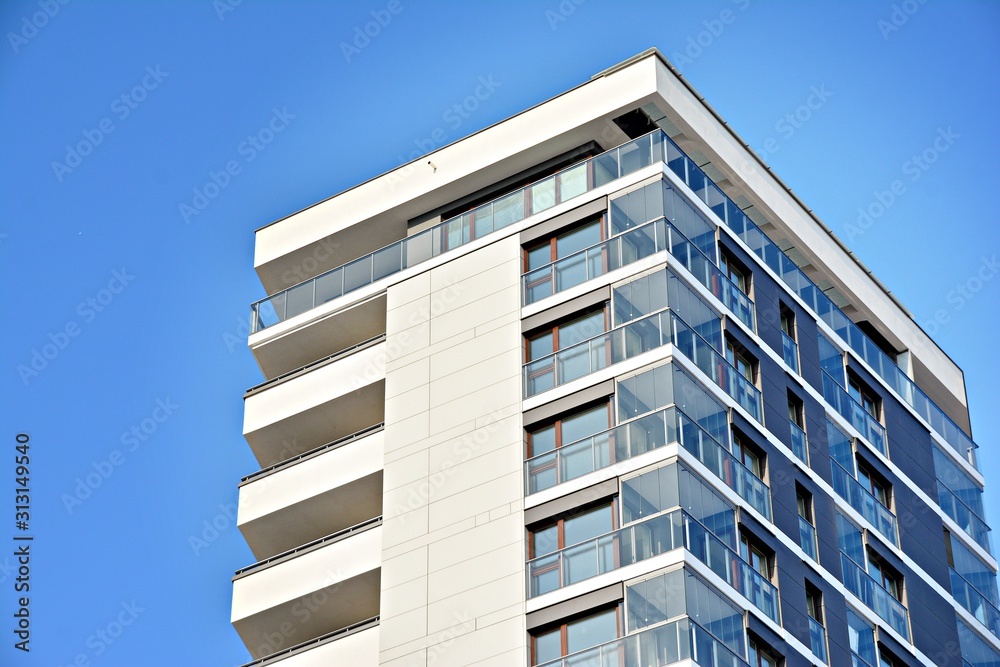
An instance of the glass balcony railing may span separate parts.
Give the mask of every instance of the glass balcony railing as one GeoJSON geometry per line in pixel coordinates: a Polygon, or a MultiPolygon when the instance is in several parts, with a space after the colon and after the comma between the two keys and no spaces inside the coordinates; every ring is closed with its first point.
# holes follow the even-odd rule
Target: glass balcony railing
{"type": "Polygon", "coordinates": [[[805,431],[794,422],[789,420],[791,436],[792,450],[796,457],[808,465],[809,463],[808,443],[805,431]]]}
{"type": "Polygon", "coordinates": [[[851,423],[866,440],[870,444],[883,455],[887,456],[884,427],[853,398],[837,381],[824,370],[822,374],[823,392],[824,399],[843,417],[851,423]]]}
{"type": "Polygon", "coordinates": [[[777,589],[724,542],[706,527],[680,508],[639,521],[601,536],[534,559],[527,563],[528,597],[535,597],[679,548],[685,548],[777,624],[779,620],[777,589]]]}
{"type": "Polygon", "coordinates": [[[798,354],[798,347],[796,342],[789,336],[782,331],[782,352],[784,363],[797,374],[799,373],[798,354]]]}
{"type": "Polygon", "coordinates": [[[524,396],[530,397],[661,346],[672,343],[757,420],[761,422],[761,402],[760,391],[733,367],[711,344],[668,309],[628,323],[608,332],[568,347],[525,364],[523,368],[524,396]]]}
{"type": "Polygon", "coordinates": [[[816,546],[816,534],[815,527],[811,524],[803,517],[799,515],[798,519],[799,531],[799,544],[802,549],[812,560],[817,561],[816,546]]]}
{"type": "Polygon", "coordinates": [[[906,640],[910,640],[907,609],[860,566],[846,554],[841,553],[841,557],[843,572],[843,582],[846,588],[875,613],[906,640]]]}
{"type": "Polygon", "coordinates": [[[686,267],[690,273],[710,291],[739,319],[751,330],[755,331],[755,303],[734,284],[712,261],[706,254],[663,217],[629,230],[600,243],[528,272],[522,276],[522,301],[527,305],[585,282],[664,250],[668,251],[686,267]]]}
{"type": "Polygon", "coordinates": [[[665,667],[682,662],[691,661],[702,667],[748,667],[748,663],[695,621],[686,616],[664,624],[642,630],[618,639],[541,664],[535,667],[665,667]]]}
{"type": "Polygon", "coordinates": [[[367,255],[261,300],[252,305],[252,332],[258,331],[407,268],[413,266],[580,195],[600,186],[662,160],[662,142],[665,137],[662,132],[654,131],[480,206],[473,210],[445,221],[429,229],[391,244],[367,255]]]}
{"type": "Polygon", "coordinates": [[[809,629],[810,647],[813,654],[823,662],[828,664],[828,658],[826,640],[826,634],[824,626],[815,619],[809,617],[809,629]]]}
{"type": "Polygon", "coordinates": [[[566,445],[528,459],[525,464],[526,481],[529,495],[672,443],[678,443],[691,453],[767,519],[771,519],[770,489],[721,444],[710,435],[695,421],[674,405],[655,412],[641,416],[590,437],[566,445]]]}
{"type": "Polygon", "coordinates": [[[733,231],[782,281],[862,359],[955,450],[972,465],[976,467],[976,443],[904,373],[804,272],[726,195],[705,174],[671,139],[665,138],[663,142],[668,168],[689,186],[692,191],[718,216],[719,220],[733,231]]]}
{"type": "Polygon", "coordinates": [[[949,567],[952,594],[954,598],[995,636],[1000,637],[1000,610],[985,597],[978,590],[953,568],[949,567]]]}
{"type": "Polygon", "coordinates": [[[991,529],[973,510],[939,479],[937,483],[938,493],[938,503],[947,516],[951,518],[978,544],[991,554],[990,535],[991,529]]]}
{"type": "Polygon", "coordinates": [[[894,545],[898,545],[896,516],[883,504],[836,460],[831,459],[832,477],[834,491],[857,511],[885,537],[894,545]]]}
{"type": "Polygon", "coordinates": [[[762,423],[761,392],[702,336],[677,316],[672,314],[672,324],[674,328],[673,342],[676,347],[704,373],[751,415],[757,421],[762,423]]]}

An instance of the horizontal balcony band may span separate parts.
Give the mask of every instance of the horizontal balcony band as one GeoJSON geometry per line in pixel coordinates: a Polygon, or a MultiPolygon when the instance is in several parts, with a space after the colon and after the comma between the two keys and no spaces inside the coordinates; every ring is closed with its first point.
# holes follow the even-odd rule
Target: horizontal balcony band
{"type": "Polygon", "coordinates": [[[380,622],[379,615],[331,632],[327,634],[295,645],[281,650],[267,656],[242,665],[241,667],[260,667],[278,662],[294,655],[330,642],[379,626],[380,622]]]}
{"type": "Polygon", "coordinates": [[[530,305],[667,249],[695,278],[752,331],[756,331],[754,302],[733,283],[702,250],[663,216],[631,228],[611,238],[526,273],[522,275],[522,304],[530,305]]]}
{"type": "Polygon", "coordinates": [[[246,390],[244,398],[264,389],[270,388],[327,364],[335,362],[359,351],[383,342],[387,335],[383,333],[329,355],[277,376],[246,390]]]}
{"type": "Polygon", "coordinates": [[[658,129],[484,204],[471,211],[449,219],[424,231],[388,245],[365,256],[274,294],[251,305],[251,334],[309,310],[319,305],[498,230],[662,160],[661,142],[666,135],[658,129]]]}
{"type": "Polygon", "coordinates": [[[536,666],[541,667],[572,667],[593,666],[638,667],[664,667],[682,662],[693,663],[703,667],[750,667],[746,661],[693,619],[685,616],[625,636],[536,666]]]}
{"type": "Polygon", "coordinates": [[[375,528],[382,525],[383,518],[379,516],[295,548],[281,553],[238,570],[234,574],[233,581],[248,575],[289,560],[311,551],[324,547],[352,536],[375,528]]]}
{"type": "Polygon", "coordinates": [[[770,489],[727,449],[680,409],[672,405],[661,410],[636,417],[600,433],[535,456],[525,462],[526,483],[529,495],[558,485],[597,470],[603,469],[673,443],[678,443],[766,518],[771,519],[770,489]]]}
{"type": "Polygon", "coordinates": [[[528,597],[532,598],[642,561],[676,549],[685,549],[715,573],[768,618],[780,625],[778,590],[718,536],[682,509],[674,509],[641,520],[601,536],[533,559],[527,563],[528,597]]]}
{"type": "Polygon", "coordinates": [[[867,572],[845,553],[841,551],[841,559],[843,574],[843,584],[851,593],[907,641],[910,641],[908,609],[894,597],[867,572]]]}
{"type": "Polygon", "coordinates": [[[314,457],[327,451],[341,447],[361,438],[384,429],[384,421],[376,424],[297,455],[268,467],[264,468],[242,478],[240,483],[240,487],[251,481],[265,477],[269,474],[282,470],[292,465],[314,457]]]}

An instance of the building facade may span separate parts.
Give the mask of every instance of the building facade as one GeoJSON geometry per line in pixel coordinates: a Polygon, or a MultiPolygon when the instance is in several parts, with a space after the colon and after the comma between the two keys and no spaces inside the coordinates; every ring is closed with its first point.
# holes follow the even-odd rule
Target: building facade
{"type": "Polygon", "coordinates": [[[240,483],[238,524],[258,561],[234,576],[232,622],[258,664],[300,667],[319,665],[696,665],[733,667],[779,665],[1000,665],[1000,604],[961,369],[914,323],[910,314],[767,167],[657,51],[649,50],[548,101],[257,231],[255,266],[268,297],[255,304],[249,344],[266,381],[246,392],[244,434],[262,468],[240,483]]]}

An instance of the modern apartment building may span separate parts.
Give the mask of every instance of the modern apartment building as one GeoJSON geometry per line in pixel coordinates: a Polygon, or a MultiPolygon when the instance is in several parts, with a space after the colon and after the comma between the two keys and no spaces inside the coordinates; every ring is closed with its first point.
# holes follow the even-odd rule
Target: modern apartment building
{"type": "Polygon", "coordinates": [[[257,231],[255,266],[268,297],[254,304],[250,346],[266,381],[246,392],[244,434],[262,468],[241,482],[238,525],[259,562],[235,573],[231,620],[259,665],[600,666],[1000,665],[1000,603],[961,369],[916,324],[909,312],[751,150],[660,53],[651,49],[550,100],[257,231]]]}

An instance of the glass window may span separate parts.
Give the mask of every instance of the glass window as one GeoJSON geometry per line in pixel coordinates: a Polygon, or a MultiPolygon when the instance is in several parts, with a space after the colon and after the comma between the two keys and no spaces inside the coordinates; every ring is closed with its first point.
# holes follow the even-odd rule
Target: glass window
{"type": "Polygon", "coordinates": [[[530,530],[530,557],[535,558],[549,554],[569,546],[592,539],[615,530],[613,506],[610,501],[560,518],[547,525],[530,530]]]}
{"type": "Polygon", "coordinates": [[[603,218],[598,218],[584,223],[560,234],[538,242],[525,249],[525,271],[528,272],[556,261],[569,255],[599,243],[603,240],[603,218]]]}
{"type": "Polygon", "coordinates": [[[745,437],[734,432],[733,437],[733,455],[759,479],[763,479],[765,458],[764,454],[755,447],[749,444],[745,437]]]}
{"type": "Polygon", "coordinates": [[[528,434],[528,450],[527,454],[529,458],[584,439],[607,430],[610,426],[610,402],[602,402],[595,405],[589,406],[559,418],[545,425],[532,427],[528,434]]]}
{"type": "Polygon", "coordinates": [[[796,494],[797,510],[798,516],[802,518],[808,523],[813,524],[812,501],[811,495],[800,487],[797,487],[796,494]]]}
{"type": "Polygon", "coordinates": [[[806,594],[807,612],[810,618],[823,625],[822,594],[816,589],[807,585],[806,594]]]}
{"type": "Polygon", "coordinates": [[[755,364],[752,357],[738,344],[732,341],[727,339],[726,344],[726,358],[744,378],[753,384],[755,376],[755,364]]]}
{"type": "Polygon", "coordinates": [[[599,335],[605,332],[605,313],[603,308],[559,323],[553,326],[527,336],[527,354],[529,362],[569,347],[575,344],[599,335]]]}
{"type": "Polygon", "coordinates": [[[617,606],[570,620],[555,627],[541,631],[534,631],[532,637],[532,664],[541,664],[580,651],[612,641],[620,636],[619,610],[617,606]]]}
{"type": "Polygon", "coordinates": [[[737,287],[743,293],[749,295],[750,283],[750,272],[741,264],[732,258],[728,253],[724,251],[720,253],[720,267],[723,272],[737,287]]]}
{"type": "Polygon", "coordinates": [[[758,639],[749,639],[748,646],[749,665],[752,667],[777,667],[779,664],[778,659],[770,648],[758,639]]]}
{"type": "Polygon", "coordinates": [[[869,575],[897,600],[902,601],[902,594],[901,577],[897,574],[877,557],[869,552],[868,556],[869,564],[869,575]]]}
{"type": "Polygon", "coordinates": [[[890,486],[883,481],[869,470],[868,466],[863,463],[859,460],[857,464],[857,474],[858,480],[865,489],[871,492],[874,497],[885,507],[889,507],[890,497],[890,486]]]}
{"type": "Polygon", "coordinates": [[[877,421],[879,417],[878,400],[874,393],[872,392],[858,380],[850,375],[848,389],[850,394],[858,404],[859,404],[877,421]]]}
{"type": "Polygon", "coordinates": [[[795,339],[795,317],[793,312],[782,303],[780,306],[780,324],[782,332],[790,338],[795,339]]]}
{"type": "Polygon", "coordinates": [[[804,430],[803,406],[802,402],[795,397],[789,392],[788,397],[788,413],[790,422],[804,430]]]}
{"type": "Polygon", "coordinates": [[[743,532],[740,537],[740,555],[749,565],[766,579],[770,580],[771,569],[770,566],[770,557],[754,539],[743,532]]]}

